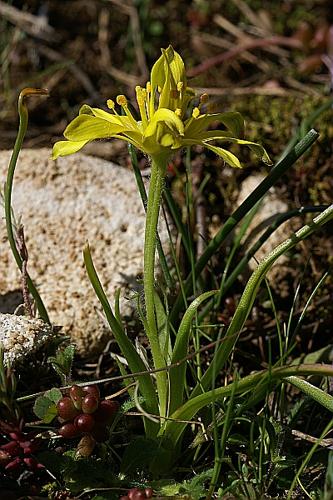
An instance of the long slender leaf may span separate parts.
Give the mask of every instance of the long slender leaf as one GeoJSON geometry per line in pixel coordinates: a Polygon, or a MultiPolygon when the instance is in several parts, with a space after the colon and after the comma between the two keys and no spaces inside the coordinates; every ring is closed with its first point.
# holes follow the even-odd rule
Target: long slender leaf
{"type": "MultiPolygon", "coordinates": [[[[210,391],[205,392],[187,401],[171,415],[164,428],[164,438],[171,441],[175,446],[181,437],[184,430],[187,424],[185,421],[189,421],[203,408],[219,400],[232,395],[243,394],[249,391],[254,391],[258,383],[262,388],[266,383],[266,387],[270,387],[273,382],[277,383],[281,380],[294,375],[303,376],[309,375],[328,376],[333,376],[333,367],[328,364],[303,364],[296,366],[282,366],[268,370],[258,372],[249,375],[226,386],[216,388],[210,391]]],[[[265,397],[266,392],[262,391],[262,397],[265,397]]]]}
{"type": "Polygon", "coordinates": [[[278,246],[264,258],[253,273],[248,281],[233,318],[228,328],[223,342],[216,352],[213,363],[207,370],[201,380],[194,390],[191,397],[196,396],[201,392],[202,388],[208,388],[212,383],[213,372],[221,370],[228,358],[239,336],[254,302],[258,288],[269,270],[277,259],[283,254],[293,248],[296,244],[304,239],[320,228],[333,218],[333,203],[327,209],[312,220],[312,222],[304,226],[278,246]]]}
{"type": "MultiPolygon", "coordinates": [[[[221,294],[221,299],[223,299],[229,290],[246,267],[249,261],[273,233],[286,221],[306,213],[316,213],[321,212],[326,209],[329,205],[320,205],[314,206],[301,207],[281,214],[277,214],[274,221],[250,248],[245,253],[241,259],[235,266],[230,274],[225,280],[222,293],[221,294]]],[[[199,316],[199,322],[203,319],[213,307],[215,302],[214,298],[212,298],[199,316]]],[[[245,241],[244,245],[246,245],[245,241]]]]}
{"type": "MultiPolygon", "coordinates": [[[[115,338],[122,352],[128,363],[130,369],[132,373],[145,371],[146,368],[138,353],[136,351],[132,343],[127,336],[121,324],[120,325],[113,313],[94,266],[89,246],[87,244],[83,251],[84,260],[89,279],[102,306],[108,322],[115,338]]],[[[140,377],[140,389],[145,400],[147,411],[155,414],[158,413],[158,408],[155,387],[149,374],[140,377]]],[[[149,420],[145,419],[146,428],[149,435],[155,435],[157,431],[156,424],[149,420]]]]}
{"type": "MultiPolygon", "coordinates": [[[[284,157],[275,165],[267,176],[257,187],[235,211],[227,220],[221,229],[210,242],[201,256],[198,260],[195,267],[195,274],[197,278],[203,270],[210,259],[225,241],[228,236],[235,227],[252,208],[268,191],[283,174],[301,157],[304,152],[308,150],[320,135],[313,129],[307,133],[305,137],[292,148],[285,157],[284,157]]],[[[172,310],[170,314],[170,320],[174,325],[183,306],[183,299],[180,293],[175,302],[172,310]]],[[[192,281],[192,274],[190,273],[186,280],[184,287],[187,293],[191,293],[192,281]]]]}
{"type": "MultiPolygon", "coordinates": [[[[188,352],[189,337],[192,321],[200,305],[211,296],[218,293],[218,290],[214,290],[202,294],[195,299],[189,306],[184,315],[178,330],[172,356],[172,364],[175,364],[184,359],[188,352]]],[[[173,412],[182,404],[185,385],[186,363],[182,363],[170,371],[170,411],[173,412]]]]}
{"type": "Polygon", "coordinates": [[[325,392],[321,389],[298,377],[294,376],[284,378],[287,382],[301,390],[305,394],[313,399],[321,405],[326,408],[333,413],[333,396],[325,392]]]}

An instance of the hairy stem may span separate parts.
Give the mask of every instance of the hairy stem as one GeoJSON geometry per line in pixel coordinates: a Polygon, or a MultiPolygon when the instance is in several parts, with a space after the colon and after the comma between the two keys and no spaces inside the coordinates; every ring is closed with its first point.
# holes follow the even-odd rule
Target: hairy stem
{"type": "MultiPolygon", "coordinates": [[[[155,268],[155,260],[157,229],[161,197],[163,189],[166,166],[166,158],[156,157],[152,159],[151,176],[148,197],[146,217],[144,253],[144,291],[146,312],[147,328],[147,335],[150,343],[154,366],[157,369],[165,367],[166,365],[159,342],[154,300],[155,268]]],[[[158,372],[156,377],[161,416],[166,416],[167,406],[167,377],[166,372],[158,372]]]]}

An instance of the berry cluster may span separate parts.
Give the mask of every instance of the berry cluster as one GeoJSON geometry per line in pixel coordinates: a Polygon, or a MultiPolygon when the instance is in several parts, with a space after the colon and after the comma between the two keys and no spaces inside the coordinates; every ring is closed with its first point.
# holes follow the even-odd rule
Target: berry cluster
{"type": "Polygon", "coordinates": [[[67,439],[75,438],[84,435],[90,434],[94,440],[101,442],[105,441],[108,437],[107,427],[111,424],[113,419],[119,408],[119,402],[101,399],[97,385],[93,385],[82,387],[73,384],[69,391],[69,396],[66,396],[59,400],[57,404],[58,418],[59,422],[63,424],[59,430],[59,434],[67,439]]]}
{"type": "Polygon", "coordinates": [[[0,464],[6,471],[10,472],[18,470],[27,469],[34,472],[45,467],[31,455],[36,452],[40,446],[40,440],[36,439],[34,432],[29,433],[25,433],[20,430],[14,430],[6,435],[8,442],[0,446],[0,464]]]}
{"type": "Polygon", "coordinates": [[[136,488],[131,488],[128,492],[126,496],[124,496],[120,497],[120,500],[144,500],[152,498],[153,494],[153,489],[149,487],[144,489],[136,488]]]}

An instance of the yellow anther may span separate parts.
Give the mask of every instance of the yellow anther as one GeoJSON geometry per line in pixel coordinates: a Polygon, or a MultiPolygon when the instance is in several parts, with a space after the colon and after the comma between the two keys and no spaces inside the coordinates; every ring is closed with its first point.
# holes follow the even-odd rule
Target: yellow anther
{"type": "Polygon", "coordinates": [[[151,91],[151,83],[148,81],[146,84],[146,90],[149,94],[151,91]]]}
{"type": "Polygon", "coordinates": [[[200,114],[200,111],[198,107],[196,107],[193,109],[192,116],[194,118],[198,118],[200,114]]]}
{"type": "Polygon", "coordinates": [[[135,91],[136,89],[136,98],[139,105],[140,106],[144,104],[146,96],[146,90],[139,86],[136,86],[135,91]]]}
{"type": "Polygon", "coordinates": [[[179,108],[178,107],[175,111],[175,113],[179,118],[181,116],[182,112],[183,111],[179,108]]]}
{"type": "Polygon", "coordinates": [[[108,99],[106,103],[108,108],[112,110],[114,110],[115,106],[115,102],[111,99],[108,99]]]}
{"type": "Polygon", "coordinates": [[[178,82],[177,85],[177,89],[179,92],[182,91],[183,87],[184,87],[184,83],[182,82],[178,82]]]}
{"type": "Polygon", "coordinates": [[[157,89],[160,94],[162,91],[162,87],[160,86],[158,86],[157,89]]]}
{"type": "Polygon", "coordinates": [[[208,102],[209,100],[209,95],[206,93],[205,93],[201,95],[200,98],[200,103],[204,104],[208,102]]]}
{"type": "Polygon", "coordinates": [[[116,99],[117,104],[124,107],[125,106],[127,106],[127,98],[123,95],[118,95],[116,99]]]}

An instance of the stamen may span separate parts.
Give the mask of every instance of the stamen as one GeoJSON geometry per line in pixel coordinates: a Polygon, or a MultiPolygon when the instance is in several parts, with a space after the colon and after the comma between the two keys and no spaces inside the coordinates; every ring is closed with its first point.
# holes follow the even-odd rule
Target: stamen
{"type": "Polygon", "coordinates": [[[141,117],[142,123],[145,129],[148,124],[147,116],[145,107],[146,97],[146,90],[139,86],[136,86],[136,98],[138,105],[141,117]]]}
{"type": "Polygon", "coordinates": [[[146,90],[149,94],[151,91],[151,83],[148,81],[146,84],[146,90]]]}
{"type": "Polygon", "coordinates": [[[117,104],[123,107],[127,107],[127,97],[126,99],[125,95],[118,95],[116,99],[117,104]]]}
{"type": "Polygon", "coordinates": [[[175,113],[179,118],[181,116],[182,112],[183,111],[179,108],[178,107],[175,111],[175,113]]]}
{"type": "Polygon", "coordinates": [[[128,103],[127,98],[123,95],[118,95],[116,99],[117,104],[121,106],[123,109],[126,115],[130,120],[130,121],[134,127],[137,127],[137,123],[130,111],[128,107],[128,103]]]}
{"type": "Polygon", "coordinates": [[[193,109],[192,116],[194,118],[198,118],[200,114],[200,111],[198,107],[196,107],[193,109]]]}
{"type": "Polygon", "coordinates": [[[118,116],[118,113],[115,107],[115,103],[112,99],[108,99],[106,103],[108,108],[116,115],[118,116]]]}
{"type": "Polygon", "coordinates": [[[180,81],[180,82],[177,83],[177,89],[180,93],[183,89],[184,85],[184,83],[180,81]]]}
{"type": "Polygon", "coordinates": [[[115,103],[112,99],[108,99],[106,103],[108,108],[112,110],[113,112],[115,109],[115,103]]]}

